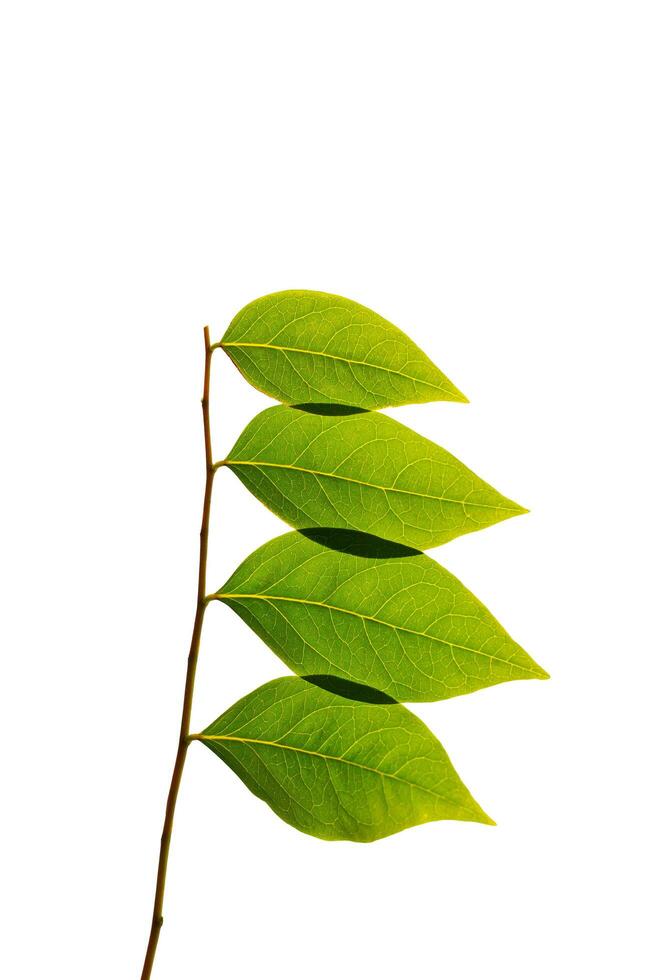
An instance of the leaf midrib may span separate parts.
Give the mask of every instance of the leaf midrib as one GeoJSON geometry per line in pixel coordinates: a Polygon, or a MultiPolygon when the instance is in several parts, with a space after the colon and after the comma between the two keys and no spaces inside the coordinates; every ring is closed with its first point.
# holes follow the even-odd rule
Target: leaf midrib
{"type": "Polygon", "coordinates": [[[357,365],[385,372],[405,378],[419,384],[423,384],[442,392],[452,393],[450,389],[440,384],[433,383],[392,368],[365,361],[332,354],[331,353],[280,345],[249,342],[222,342],[219,346],[224,348],[233,347],[270,349],[284,352],[306,354],[313,356],[320,356],[337,361],[343,362],[349,365],[357,365]]]}
{"type": "MultiPolygon", "coordinates": [[[[394,774],[385,772],[348,759],[344,757],[334,756],[279,742],[260,739],[223,735],[210,735],[200,734],[199,741],[228,741],[251,745],[261,745],[281,749],[319,758],[325,761],[335,761],[371,772],[381,777],[392,779],[405,784],[419,791],[425,792],[446,803],[452,805],[452,801],[446,797],[429,788],[394,774]]],[[[461,803],[455,804],[470,813],[475,813],[475,811],[461,803]]]]}
{"type": "Polygon", "coordinates": [[[422,498],[450,503],[465,507],[475,507],[496,510],[504,510],[514,514],[524,512],[518,507],[509,507],[498,504],[490,504],[475,502],[469,502],[464,499],[449,498],[444,496],[428,494],[410,490],[371,483],[355,478],[285,463],[276,463],[267,461],[226,459],[216,465],[239,466],[249,466],[285,469],[309,474],[314,476],[335,479],[367,487],[389,493],[398,493],[422,498]]]}
{"type": "Polygon", "coordinates": [[[270,601],[282,601],[319,607],[331,611],[353,616],[395,630],[437,641],[451,647],[485,657],[490,660],[533,673],[537,676],[541,676],[541,671],[514,662],[483,651],[450,641],[428,633],[385,621],[373,616],[320,601],[287,596],[248,593],[215,593],[208,598],[224,600],[232,598],[237,599],[256,599],[270,601]]]}

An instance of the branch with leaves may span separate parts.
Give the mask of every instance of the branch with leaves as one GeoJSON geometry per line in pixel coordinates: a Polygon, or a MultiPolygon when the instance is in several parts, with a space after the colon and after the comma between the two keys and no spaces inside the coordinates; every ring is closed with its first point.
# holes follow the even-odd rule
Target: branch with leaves
{"type": "Polygon", "coordinates": [[[367,308],[341,297],[312,291],[289,291],[265,296],[247,305],[233,320],[220,343],[212,344],[206,327],[203,408],[206,478],[201,531],[197,605],[188,662],[179,741],[164,820],[152,923],[141,980],[150,978],[162,921],[166,872],[175,807],[189,743],[201,742],[227,764],[256,796],[297,829],[326,840],[372,841],[418,824],[445,819],[493,823],[465,788],[438,739],[401,702],[437,701],[507,681],[548,677],[463,584],[421,551],[524,512],[445,450],[375,409],[412,403],[468,400],[402,331],[367,308]],[[189,733],[194,682],[205,608],[213,600],[225,602],[296,674],[273,680],[244,697],[199,734],[189,733]],[[250,555],[219,590],[207,592],[208,528],[215,471],[227,466],[260,501],[295,529],[269,542],[250,555]],[[209,409],[211,358],[216,349],[223,349],[251,384],[281,402],[252,419],[225,460],[213,461],[209,409]]]}

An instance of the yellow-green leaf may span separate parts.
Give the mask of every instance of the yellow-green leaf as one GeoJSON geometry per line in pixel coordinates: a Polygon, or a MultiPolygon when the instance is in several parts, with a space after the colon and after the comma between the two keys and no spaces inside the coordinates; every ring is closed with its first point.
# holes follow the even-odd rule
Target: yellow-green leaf
{"type": "Polygon", "coordinates": [[[337,527],[364,532],[424,550],[526,511],[521,506],[497,492],[450,453],[387,416],[372,411],[355,414],[321,414],[278,405],[257,415],[244,430],[225,462],[254,495],[295,528],[337,527]]]}
{"type": "Polygon", "coordinates": [[[286,677],[269,682],[239,701],[196,737],[229,765],[253,793],[265,801],[281,818],[303,832],[328,840],[372,841],[418,824],[444,819],[493,823],[472,797],[459,778],[441,744],[413,713],[373,691],[345,685],[336,678],[308,678],[286,677]],[[341,696],[341,689],[353,696],[341,696]]]}
{"type": "Polygon", "coordinates": [[[398,328],[371,310],[349,299],[326,293],[303,290],[290,290],[261,297],[245,306],[231,322],[220,344],[251,384],[280,401],[290,403],[333,403],[370,409],[402,404],[443,400],[465,402],[466,398],[414,343],[398,328]]]}
{"type": "Polygon", "coordinates": [[[452,697],[510,680],[540,678],[548,676],[508,634],[483,604],[443,567],[424,554],[354,532],[327,529],[310,532],[290,532],[267,543],[249,555],[215,596],[233,609],[295,673],[302,675],[330,673],[382,690],[398,701],[432,701],[452,697]]]}

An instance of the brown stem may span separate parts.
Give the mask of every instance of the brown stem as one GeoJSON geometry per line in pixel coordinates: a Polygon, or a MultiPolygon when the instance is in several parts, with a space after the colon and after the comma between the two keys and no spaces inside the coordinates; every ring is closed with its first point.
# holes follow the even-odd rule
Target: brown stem
{"type": "Polygon", "coordinates": [[[151,928],[141,979],[150,980],[158,941],[163,921],[163,906],[168,858],[176,803],[188,747],[194,684],[206,601],[206,575],[209,523],[213,480],[215,473],[212,456],[209,405],[211,359],[212,351],[208,327],[204,327],[205,356],[204,381],[202,404],[206,468],[206,477],[200,539],[200,546],[197,603],[187,667],[179,741],[167,801],[161,841],[151,928]]]}

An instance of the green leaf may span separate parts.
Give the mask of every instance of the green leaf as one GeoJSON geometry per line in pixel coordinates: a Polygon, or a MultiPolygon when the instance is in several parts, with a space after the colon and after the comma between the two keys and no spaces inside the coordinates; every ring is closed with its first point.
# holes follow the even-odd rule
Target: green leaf
{"type": "Polygon", "coordinates": [[[283,402],[341,404],[369,409],[402,404],[443,400],[463,402],[468,400],[401,330],[369,309],[343,297],[315,291],[291,290],[264,296],[247,305],[233,319],[220,344],[249,382],[267,394],[283,402]]]}
{"type": "Polygon", "coordinates": [[[302,533],[291,532],[266,543],[247,558],[214,597],[227,603],[296,674],[333,674],[380,689],[399,701],[432,701],[452,697],[510,680],[540,678],[548,676],[509,635],[485,607],[450,572],[425,555],[353,532],[329,530],[302,533]]]}
{"type": "Polygon", "coordinates": [[[230,466],[247,488],[274,512],[295,528],[336,527],[365,532],[423,550],[439,545],[459,535],[482,528],[526,511],[520,506],[497,492],[448,452],[389,417],[376,413],[338,415],[307,412],[292,407],[276,406],[260,413],[249,423],[223,464],[230,466]]]}
{"type": "Polygon", "coordinates": [[[355,692],[337,679],[284,677],[267,683],[239,701],[197,737],[231,767],[253,793],[265,801],[283,819],[300,830],[320,838],[371,841],[421,823],[443,818],[492,824],[460,780],[441,745],[423,723],[407,709],[367,688],[357,694],[370,700],[354,700],[334,691],[355,692]]]}

